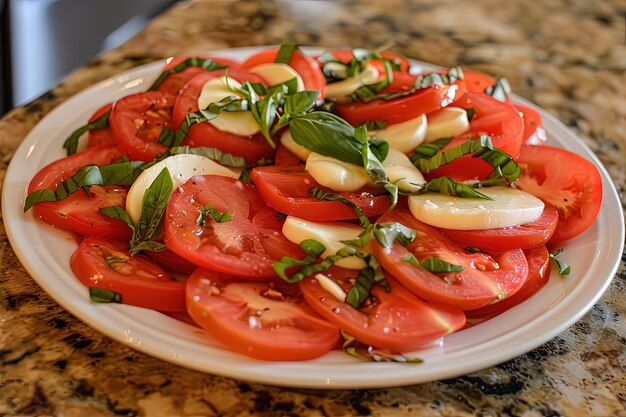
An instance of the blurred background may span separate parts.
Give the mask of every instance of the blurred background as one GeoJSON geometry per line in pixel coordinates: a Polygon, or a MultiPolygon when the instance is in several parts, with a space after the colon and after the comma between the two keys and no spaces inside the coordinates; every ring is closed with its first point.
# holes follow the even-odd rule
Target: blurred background
{"type": "Polygon", "coordinates": [[[68,73],[92,60],[94,56],[120,45],[136,34],[155,16],[179,0],[0,0],[0,116],[14,107],[27,103],[53,87],[68,73]]]}

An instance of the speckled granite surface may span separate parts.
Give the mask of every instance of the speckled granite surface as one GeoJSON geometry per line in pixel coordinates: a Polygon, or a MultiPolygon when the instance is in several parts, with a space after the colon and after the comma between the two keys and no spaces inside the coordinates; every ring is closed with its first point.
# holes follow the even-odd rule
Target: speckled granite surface
{"type": "MultiPolygon", "coordinates": [[[[292,416],[605,416],[626,416],[626,275],[624,260],[608,292],[581,321],[542,347],[499,366],[460,378],[403,388],[360,391],[318,391],[285,389],[249,384],[190,371],[150,357],[104,337],[65,312],[33,282],[17,260],[0,225],[0,415],[13,416],[292,416]]],[[[515,91],[553,113],[583,138],[607,167],[618,188],[624,205],[626,201],[626,3],[620,0],[572,1],[477,0],[472,2],[401,1],[207,1],[180,4],[159,17],[136,38],[69,76],[61,85],[23,108],[16,109],[0,121],[0,180],[16,147],[38,120],[72,94],[119,71],[169,55],[229,47],[281,43],[284,39],[315,46],[353,46],[374,47],[394,39],[396,50],[413,57],[445,66],[456,64],[508,77],[515,91]]]]}

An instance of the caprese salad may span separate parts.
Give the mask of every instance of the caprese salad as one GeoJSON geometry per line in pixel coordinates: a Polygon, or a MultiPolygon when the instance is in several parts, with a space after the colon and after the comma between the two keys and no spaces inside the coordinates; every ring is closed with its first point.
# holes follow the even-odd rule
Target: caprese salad
{"type": "Polygon", "coordinates": [[[419,361],[404,354],[438,343],[446,335],[465,328],[467,321],[492,317],[531,297],[549,278],[551,257],[557,261],[561,274],[570,272],[553,251],[594,224],[601,205],[602,180],[594,164],[568,151],[544,145],[545,135],[538,112],[510,101],[507,82],[457,67],[421,73],[402,55],[360,49],[332,51],[309,57],[293,44],[257,51],[242,62],[208,56],[177,57],[169,61],[150,89],[104,105],[63,143],[67,156],[44,167],[30,182],[24,208],[51,226],[74,233],[80,243],[68,263],[94,302],[118,302],[175,314],[204,329],[230,349],[263,360],[296,361],[314,358],[336,348],[370,360],[419,361]]]}

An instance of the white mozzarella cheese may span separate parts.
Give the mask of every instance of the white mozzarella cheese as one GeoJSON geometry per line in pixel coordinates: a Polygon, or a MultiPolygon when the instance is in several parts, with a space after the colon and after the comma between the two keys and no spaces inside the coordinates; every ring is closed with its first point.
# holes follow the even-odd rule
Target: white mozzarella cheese
{"type": "Polygon", "coordinates": [[[480,192],[492,198],[494,200],[453,197],[440,194],[426,194],[410,196],[408,200],[411,213],[419,220],[427,224],[438,227],[459,230],[480,230],[515,226],[527,223],[537,219],[542,213],[545,205],[542,201],[530,194],[516,189],[504,187],[490,187],[480,189],[480,192]]]}
{"type": "MultiPolygon", "coordinates": [[[[209,121],[212,125],[221,130],[242,136],[250,136],[260,132],[260,128],[249,110],[239,112],[223,112],[214,119],[209,121]]],[[[224,76],[224,77],[209,80],[203,87],[198,99],[198,105],[199,109],[205,109],[209,104],[218,102],[227,97],[232,96],[237,96],[236,91],[241,88],[241,84],[232,78],[224,76]]]]}
{"type": "Polygon", "coordinates": [[[298,91],[303,91],[305,88],[302,78],[292,67],[287,64],[281,63],[265,63],[251,68],[250,71],[259,75],[265,79],[270,85],[280,84],[295,78],[297,79],[298,91]]]}
{"type": "Polygon", "coordinates": [[[233,178],[239,178],[236,174],[228,168],[223,166],[204,156],[189,154],[181,154],[168,157],[150,167],[142,172],[131,187],[127,195],[126,204],[126,210],[135,224],[140,220],[144,194],[147,189],[164,168],[167,168],[171,176],[174,190],[180,186],[190,178],[196,175],[205,175],[209,174],[225,176],[233,178]]]}
{"type": "Polygon", "coordinates": [[[427,126],[428,125],[426,115],[420,116],[400,123],[389,125],[384,129],[368,132],[373,135],[388,142],[391,148],[395,149],[403,153],[408,153],[423,142],[426,136],[427,126]]]}
{"type": "Polygon", "coordinates": [[[419,186],[425,184],[426,182],[421,172],[413,165],[408,157],[403,153],[390,147],[387,157],[382,163],[390,182],[397,182],[398,187],[403,190],[410,191],[415,191],[419,190],[419,186]]]}
{"type": "Polygon", "coordinates": [[[326,98],[334,100],[340,103],[349,101],[350,100],[346,97],[364,85],[376,83],[378,80],[380,74],[377,68],[368,64],[363,70],[354,76],[347,78],[343,80],[327,84],[324,91],[326,98]]]}
{"type": "Polygon", "coordinates": [[[315,277],[321,287],[331,294],[334,297],[341,302],[345,302],[347,295],[339,285],[334,281],[323,274],[319,273],[315,277]]]}
{"type": "Polygon", "coordinates": [[[372,183],[364,168],[360,166],[344,162],[334,158],[325,156],[312,152],[309,156],[306,162],[306,170],[318,183],[335,191],[356,191],[368,184],[372,183]]]}
{"type": "MultiPolygon", "coordinates": [[[[298,218],[289,215],[286,219],[282,229],[283,234],[293,243],[298,244],[307,239],[312,239],[321,243],[326,249],[322,255],[322,258],[332,255],[345,246],[347,246],[340,241],[356,239],[363,230],[360,226],[349,223],[339,222],[315,222],[298,218]]],[[[334,264],[343,268],[360,270],[366,267],[365,261],[357,257],[352,256],[340,260],[334,264]]]]}
{"type": "Polygon", "coordinates": [[[304,147],[296,143],[291,134],[289,128],[286,128],[281,135],[281,144],[295,155],[301,159],[302,161],[306,161],[310,155],[311,151],[304,147]]]}
{"type": "Polygon", "coordinates": [[[425,138],[426,143],[442,138],[452,137],[460,135],[469,130],[469,122],[466,110],[458,107],[446,107],[438,111],[431,113],[427,116],[427,126],[425,138]]]}

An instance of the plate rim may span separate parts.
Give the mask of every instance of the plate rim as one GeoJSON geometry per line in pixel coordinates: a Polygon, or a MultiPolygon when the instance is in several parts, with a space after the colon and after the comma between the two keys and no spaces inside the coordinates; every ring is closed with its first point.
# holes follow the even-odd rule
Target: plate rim
{"type": "MultiPolygon", "coordinates": [[[[333,374],[337,363],[320,364],[315,361],[272,363],[239,357],[240,365],[235,367],[226,360],[222,362],[219,354],[210,366],[192,362],[207,351],[199,352],[190,352],[186,355],[173,352],[155,334],[149,334],[149,329],[114,329],[108,321],[128,315],[129,311],[137,313],[140,309],[124,305],[98,305],[97,309],[105,312],[96,316],[84,316],[84,311],[95,307],[86,297],[69,300],[54,287],[53,282],[46,279],[20,242],[18,231],[21,221],[13,220],[15,213],[20,211],[27,182],[18,193],[11,180],[16,174],[19,156],[28,156],[40,142],[40,131],[75,103],[88,98],[97,91],[116,86],[145,74],[142,79],[147,80],[158,71],[167,60],[158,61],[129,69],[90,86],[69,97],[46,115],[29,133],[15,151],[7,168],[2,195],[2,206],[5,229],[14,252],[31,277],[64,309],[95,330],[115,340],[149,355],[176,364],[204,372],[252,382],[284,387],[345,389],[350,388],[377,388],[399,386],[425,382],[462,375],[502,363],[545,343],[572,325],[591,309],[608,288],[618,268],[622,253],[621,244],[609,246],[609,266],[601,268],[608,273],[594,293],[575,314],[570,315],[556,326],[550,326],[541,334],[489,357],[484,355],[473,361],[468,361],[451,369],[447,367],[424,374],[410,370],[413,365],[369,363],[348,360],[340,362],[349,368],[358,367],[359,377],[346,378],[333,374]],[[303,364],[325,369],[328,376],[304,374],[300,368],[303,364]]],[[[527,100],[514,95],[514,101],[531,107],[540,112],[549,135],[553,128],[572,138],[575,146],[583,150],[585,159],[590,159],[599,169],[603,184],[603,211],[608,202],[617,203],[619,224],[619,230],[611,229],[619,242],[624,242],[624,219],[616,187],[604,166],[583,140],[554,116],[527,100]]],[[[259,46],[209,51],[217,55],[236,55],[240,57],[268,46],[259,46]]],[[[470,353],[483,350],[487,344],[496,346],[504,340],[502,336],[469,348],[470,353]]],[[[530,327],[538,326],[536,318],[508,334],[522,334],[530,327]]],[[[569,302],[558,302],[550,311],[556,314],[568,309],[569,302]]],[[[70,290],[79,292],[81,284],[75,279],[75,285],[70,285],[70,290]]],[[[425,67],[435,67],[431,64],[410,60],[425,67]]],[[[304,48],[309,54],[322,48],[304,48]]],[[[52,133],[48,141],[50,146],[56,137],[52,133]]],[[[229,358],[234,353],[222,352],[229,358]]],[[[92,109],[85,109],[86,118],[92,109]]],[[[538,322],[545,326],[545,320],[538,322]]]]}

